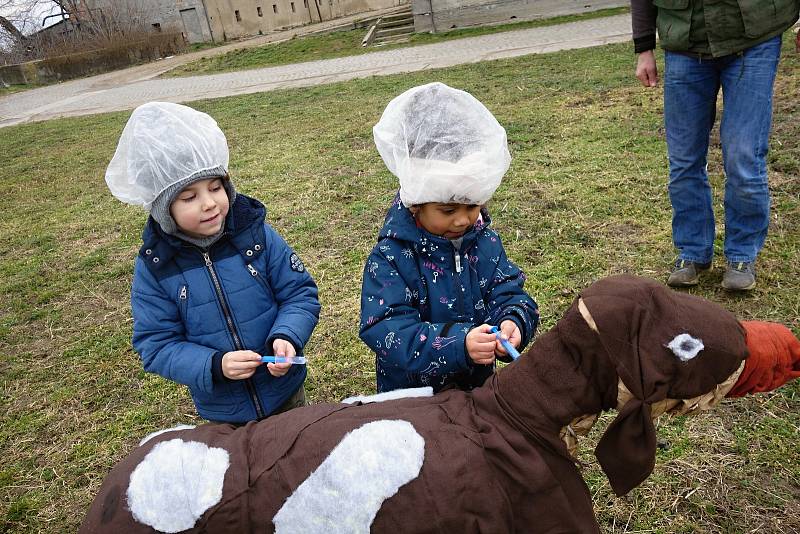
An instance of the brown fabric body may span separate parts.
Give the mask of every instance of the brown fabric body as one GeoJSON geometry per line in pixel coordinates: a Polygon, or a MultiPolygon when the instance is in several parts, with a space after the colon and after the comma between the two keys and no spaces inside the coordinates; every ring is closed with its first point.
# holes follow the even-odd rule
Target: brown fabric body
{"type": "Polygon", "coordinates": [[[401,420],[409,422],[426,443],[421,473],[383,503],[372,524],[371,532],[424,533],[570,533],[599,532],[589,492],[558,433],[576,417],[615,408],[620,377],[633,396],[601,440],[597,455],[616,492],[631,488],[649,474],[655,453],[654,432],[649,416],[649,405],[665,398],[693,398],[711,391],[737,369],[747,354],[742,329],[731,315],[708,301],[673,292],[650,280],[617,276],[597,283],[581,294],[599,330],[593,331],[578,311],[577,300],[557,325],[535,342],[526,354],[471,392],[448,390],[431,397],[405,399],[365,405],[317,405],[300,408],[236,429],[229,425],[206,425],[196,429],[162,434],[136,449],[110,472],[87,515],[80,532],[151,532],[149,528],[135,522],[127,508],[125,495],[130,474],[156,442],[176,438],[199,441],[229,451],[231,465],[225,476],[222,501],[208,509],[190,532],[273,532],[272,519],[289,496],[318,468],[347,433],[375,420],[401,420]],[[688,330],[708,347],[690,362],[681,362],[665,346],[675,335],[688,330]]]}
{"type": "Polygon", "coordinates": [[[144,444],[114,468],[105,481],[82,526],[80,532],[154,532],[150,528],[135,521],[125,505],[125,494],[130,474],[157,442],[172,439],[196,440],[229,451],[231,465],[225,477],[222,501],[208,511],[190,532],[236,533],[273,531],[272,519],[290,494],[319,466],[348,432],[371,421],[400,419],[410,422],[425,441],[425,460],[419,476],[399,489],[398,493],[384,502],[372,525],[372,532],[454,533],[504,532],[535,533],[597,532],[588,490],[571,461],[544,451],[494,414],[477,410],[469,393],[451,389],[433,397],[363,405],[317,405],[295,410],[238,428],[227,425],[205,425],[193,430],[165,433],[144,444]]]}

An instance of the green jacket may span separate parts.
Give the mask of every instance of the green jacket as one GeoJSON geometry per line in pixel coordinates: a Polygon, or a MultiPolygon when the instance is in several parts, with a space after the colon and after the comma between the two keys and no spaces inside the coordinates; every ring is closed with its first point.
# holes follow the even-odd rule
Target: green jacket
{"type": "Polygon", "coordinates": [[[657,28],[661,44],[664,49],[677,52],[695,52],[719,57],[739,52],[781,34],[797,20],[800,12],[800,0],[631,0],[634,39],[637,44],[637,52],[641,51],[639,43],[649,42],[645,37],[657,28]]]}

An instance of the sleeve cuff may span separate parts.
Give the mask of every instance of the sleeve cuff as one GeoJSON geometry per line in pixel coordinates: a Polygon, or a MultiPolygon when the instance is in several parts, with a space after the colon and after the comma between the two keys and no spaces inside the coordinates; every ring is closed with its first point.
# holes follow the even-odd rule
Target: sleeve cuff
{"type": "Polygon", "coordinates": [[[638,37],[633,39],[634,43],[634,50],[636,54],[655,49],[656,45],[656,35],[654,34],[638,37]]]}
{"type": "Polygon", "coordinates": [[[222,383],[228,380],[224,375],[222,368],[222,359],[224,355],[222,352],[218,351],[212,355],[212,364],[211,368],[212,372],[212,378],[214,383],[222,383]]]}

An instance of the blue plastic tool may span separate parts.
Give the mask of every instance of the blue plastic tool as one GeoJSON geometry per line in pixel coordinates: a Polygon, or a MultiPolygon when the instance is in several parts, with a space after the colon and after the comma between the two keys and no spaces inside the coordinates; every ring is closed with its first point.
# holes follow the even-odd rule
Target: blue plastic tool
{"type": "Polygon", "coordinates": [[[512,344],[508,340],[503,338],[501,332],[497,326],[491,326],[491,332],[495,334],[496,338],[500,341],[501,344],[508,354],[514,360],[519,358],[520,354],[512,344]]]}
{"type": "Polygon", "coordinates": [[[264,363],[288,363],[300,365],[306,365],[306,358],[302,356],[284,357],[282,356],[262,356],[261,360],[264,363]]]}

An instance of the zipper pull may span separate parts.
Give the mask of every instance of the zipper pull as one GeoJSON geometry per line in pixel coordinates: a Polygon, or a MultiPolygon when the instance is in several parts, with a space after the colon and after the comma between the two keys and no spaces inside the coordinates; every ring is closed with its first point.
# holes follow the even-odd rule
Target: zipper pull
{"type": "Polygon", "coordinates": [[[455,258],[455,264],[456,272],[459,273],[462,271],[461,263],[460,254],[459,252],[456,252],[454,256],[455,258]]]}
{"type": "Polygon", "coordinates": [[[187,296],[187,288],[184,284],[181,289],[179,298],[182,300],[186,300],[187,296]]]}
{"type": "Polygon", "coordinates": [[[251,275],[255,277],[258,276],[258,272],[253,268],[251,264],[247,264],[247,267],[251,275]]]}
{"type": "Polygon", "coordinates": [[[207,252],[203,252],[202,254],[205,261],[205,265],[208,267],[212,267],[212,263],[209,255],[207,252]]]}

